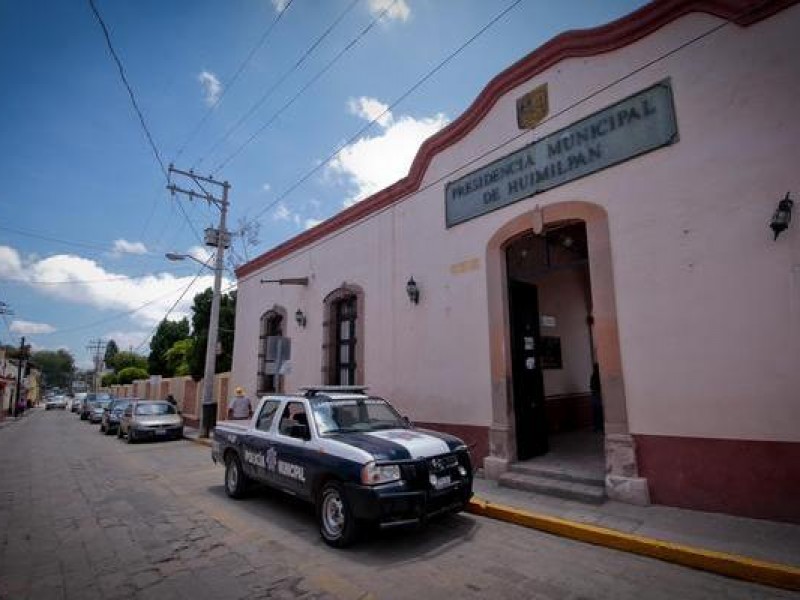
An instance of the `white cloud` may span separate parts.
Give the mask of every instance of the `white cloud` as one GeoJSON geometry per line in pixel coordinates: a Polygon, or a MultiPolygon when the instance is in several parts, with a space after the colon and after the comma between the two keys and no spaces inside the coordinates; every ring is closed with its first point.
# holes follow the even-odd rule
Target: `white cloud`
{"type": "Polygon", "coordinates": [[[214,253],[207,247],[198,245],[191,247],[187,253],[188,254],[197,260],[209,264],[209,262],[214,253]]]}
{"type": "MultiPolygon", "coordinates": [[[[276,207],[272,214],[273,220],[278,221],[290,222],[299,228],[309,229],[322,222],[323,219],[319,219],[305,216],[299,212],[292,211],[285,203],[280,202],[276,207]]],[[[310,199],[307,204],[317,210],[320,206],[320,202],[314,199],[310,199]]]]}
{"type": "Polygon", "coordinates": [[[12,248],[4,246],[0,246],[0,276],[12,279],[24,279],[24,272],[21,259],[18,253],[12,248]]]}
{"type": "Polygon", "coordinates": [[[222,91],[222,86],[219,80],[215,74],[209,71],[204,70],[199,74],[197,78],[203,88],[204,96],[204,101],[210,106],[216,104],[222,91]]]}
{"type": "MultiPolygon", "coordinates": [[[[40,293],[64,301],[112,311],[137,311],[131,316],[146,328],[160,321],[180,295],[192,282],[194,275],[178,276],[168,273],[158,273],[133,278],[106,270],[94,260],[74,255],[60,254],[41,259],[23,261],[15,249],[0,245],[0,260],[0,272],[12,270],[19,266],[17,278],[25,281],[40,293]],[[68,284],[52,284],[66,281],[74,283],[68,284]]],[[[194,295],[213,285],[213,277],[210,270],[195,281],[172,312],[169,318],[181,318],[189,314],[194,295]]],[[[231,282],[223,277],[223,287],[229,286],[231,282]]]]}
{"type": "Polygon", "coordinates": [[[273,219],[279,221],[286,221],[291,220],[292,216],[291,212],[284,202],[280,202],[277,206],[273,213],[273,219]]]}
{"type": "MultiPolygon", "coordinates": [[[[85,371],[93,371],[95,367],[94,366],[94,361],[92,357],[84,358],[79,357],[75,359],[75,368],[85,371]]],[[[74,352],[71,353],[75,356],[74,352]]]]}
{"type": "Polygon", "coordinates": [[[55,332],[56,328],[51,325],[44,323],[40,323],[22,320],[13,320],[9,328],[11,332],[23,335],[42,334],[47,334],[55,332]]]}
{"type": "Polygon", "coordinates": [[[148,251],[145,245],[141,242],[131,242],[124,239],[118,239],[114,241],[112,253],[118,256],[124,254],[129,254],[140,255],[147,254],[148,251]]]}
{"type": "Polygon", "coordinates": [[[387,105],[374,98],[363,97],[351,98],[348,102],[348,110],[353,114],[371,122],[379,117],[377,122],[380,126],[385,127],[389,126],[393,120],[393,116],[387,105]]]}
{"type": "MultiPolygon", "coordinates": [[[[383,127],[383,131],[374,137],[365,137],[340,151],[327,168],[327,173],[342,177],[354,190],[351,196],[345,200],[344,205],[349,206],[390,185],[406,175],[420,146],[425,140],[445,126],[450,120],[442,113],[430,117],[418,119],[410,116],[393,117],[383,127]]],[[[377,115],[374,111],[384,104],[379,101],[367,98],[360,98],[355,102],[351,100],[348,105],[351,112],[354,106],[361,109],[360,116],[366,119],[370,114],[377,115]]]]}
{"type": "Polygon", "coordinates": [[[289,0],[271,0],[276,12],[283,12],[289,4],[289,0]]]}
{"type": "Polygon", "coordinates": [[[368,0],[368,6],[370,13],[374,16],[380,15],[388,6],[388,10],[382,19],[391,20],[407,21],[410,15],[410,8],[405,0],[368,0]]]}
{"type": "MultiPolygon", "coordinates": [[[[148,340],[152,331],[131,331],[115,330],[105,333],[102,337],[107,340],[114,340],[120,351],[126,351],[133,347],[135,349],[148,340]]],[[[145,343],[144,350],[149,351],[149,347],[145,343]]],[[[171,315],[169,319],[173,319],[177,318],[171,315]]]]}
{"type": "Polygon", "coordinates": [[[264,183],[262,186],[262,190],[265,192],[269,192],[271,189],[271,185],[268,183],[264,183]]]}

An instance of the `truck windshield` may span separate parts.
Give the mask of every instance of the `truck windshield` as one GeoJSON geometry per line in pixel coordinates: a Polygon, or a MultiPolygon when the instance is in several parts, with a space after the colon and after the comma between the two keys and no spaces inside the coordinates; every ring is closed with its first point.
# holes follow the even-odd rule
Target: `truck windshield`
{"type": "Polygon", "coordinates": [[[408,428],[407,424],[387,402],[379,398],[358,399],[320,400],[311,403],[312,410],[319,434],[327,434],[357,432],[368,432],[389,429],[408,428]]]}

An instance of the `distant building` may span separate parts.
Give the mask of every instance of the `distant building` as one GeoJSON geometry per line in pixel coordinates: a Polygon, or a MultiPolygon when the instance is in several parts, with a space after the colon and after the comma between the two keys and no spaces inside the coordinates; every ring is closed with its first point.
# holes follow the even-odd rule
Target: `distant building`
{"type": "Polygon", "coordinates": [[[547,465],[578,481],[587,474],[609,497],[800,522],[800,223],[796,220],[775,240],[768,224],[787,190],[798,200],[800,8],[794,1],[676,0],[655,2],[601,28],[563,33],[495,77],[462,116],[423,144],[407,177],[239,267],[233,380],[253,395],[310,384],[369,384],[371,393],[388,397],[417,424],[456,433],[469,441],[488,478],[508,481],[509,469],[547,465]],[[290,367],[276,373],[278,338],[290,339],[290,367]]]}

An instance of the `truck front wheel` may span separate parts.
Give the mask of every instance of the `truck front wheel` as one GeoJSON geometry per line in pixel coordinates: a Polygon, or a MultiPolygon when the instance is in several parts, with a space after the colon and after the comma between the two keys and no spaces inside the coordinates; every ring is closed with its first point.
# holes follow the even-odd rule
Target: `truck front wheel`
{"type": "Polygon", "coordinates": [[[351,512],[343,487],[338,481],[329,481],[323,487],[320,494],[317,508],[320,532],[324,542],[333,547],[342,548],[352,544],[357,536],[357,523],[351,512]]]}
{"type": "Polygon", "coordinates": [[[226,459],[225,464],[226,468],[225,473],[225,491],[228,496],[235,499],[240,499],[244,497],[248,482],[248,478],[243,472],[239,458],[235,453],[230,453],[226,459]]]}

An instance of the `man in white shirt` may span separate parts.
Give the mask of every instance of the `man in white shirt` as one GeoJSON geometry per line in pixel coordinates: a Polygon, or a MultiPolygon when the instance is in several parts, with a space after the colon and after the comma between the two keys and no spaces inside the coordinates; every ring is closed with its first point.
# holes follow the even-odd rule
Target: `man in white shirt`
{"type": "Polygon", "coordinates": [[[234,420],[250,419],[252,415],[252,405],[250,401],[246,396],[243,388],[238,386],[235,390],[235,396],[228,408],[228,418],[234,420]]]}

